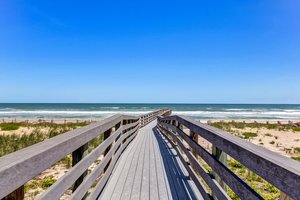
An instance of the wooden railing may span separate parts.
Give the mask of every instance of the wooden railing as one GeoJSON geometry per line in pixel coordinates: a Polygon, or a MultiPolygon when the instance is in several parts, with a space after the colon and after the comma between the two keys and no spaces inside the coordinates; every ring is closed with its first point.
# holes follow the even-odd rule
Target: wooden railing
{"type": "Polygon", "coordinates": [[[212,196],[219,200],[230,199],[226,191],[227,186],[231,188],[234,193],[242,199],[252,200],[253,199],[264,199],[240,178],[231,171],[226,165],[227,155],[241,163],[246,167],[264,179],[295,200],[300,199],[300,163],[239,138],[231,134],[182,116],[171,116],[163,118],[158,117],[158,127],[169,142],[177,152],[179,157],[187,169],[191,178],[194,182],[205,199],[211,199],[212,196]],[[201,137],[211,143],[213,147],[211,152],[198,143],[198,137],[201,137]],[[210,167],[214,171],[210,174],[199,159],[203,159],[210,167]],[[211,194],[208,190],[208,187],[211,191],[211,194]],[[205,182],[206,186],[202,183],[205,182]]]}
{"type": "Polygon", "coordinates": [[[156,111],[143,115],[140,116],[140,126],[143,127],[145,126],[154,120],[158,119],[157,118],[157,116],[167,116],[171,115],[171,110],[165,109],[160,110],[156,111]]]}
{"type": "Polygon", "coordinates": [[[70,199],[80,199],[85,198],[92,199],[96,199],[110,176],[115,165],[122,152],[135,137],[138,133],[139,128],[147,124],[156,119],[159,115],[164,116],[170,110],[159,110],[139,117],[120,115],[115,115],[101,121],[63,134],[0,158],[0,200],[8,195],[13,199],[24,199],[24,184],[38,175],[68,155],[72,153],[72,168],[43,193],[37,199],[47,199],[51,200],[58,199],[71,187],[73,192],[70,199]],[[103,137],[103,141],[94,149],[88,154],[88,146],[90,141],[99,137],[103,137]],[[88,174],[88,169],[92,164],[96,164],[95,168],[88,174]],[[87,195],[88,191],[91,194],[87,195]]]}

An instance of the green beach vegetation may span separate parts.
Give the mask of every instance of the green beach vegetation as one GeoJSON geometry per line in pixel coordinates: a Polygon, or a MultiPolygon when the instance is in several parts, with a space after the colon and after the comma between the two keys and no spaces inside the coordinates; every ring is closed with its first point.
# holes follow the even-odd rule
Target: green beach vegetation
{"type": "Polygon", "coordinates": [[[300,127],[296,127],[298,128],[294,128],[292,129],[296,132],[300,132],[300,127]]]}
{"type": "Polygon", "coordinates": [[[292,156],[294,157],[290,157],[293,159],[300,162],[300,156],[292,156]]]}
{"type": "Polygon", "coordinates": [[[254,138],[252,137],[257,137],[257,133],[251,132],[244,132],[243,135],[245,139],[254,138]]]}
{"type": "Polygon", "coordinates": [[[213,122],[209,124],[215,127],[226,131],[230,131],[235,128],[236,129],[255,128],[259,129],[261,128],[265,128],[271,130],[288,131],[286,130],[300,131],[300,127],[294,127],[293,125],[289,124],[280,124],[276,123],[276,124],[265,123],[253,122],[249,123],[243,122],[235,122],[237,121],[225,122],[222,121],[218,122],[213,122]]]}
{"type": "MultiPolygon", "coordinates": [[[[280,196],[280,190],[279,190],[268,182],[250,170],[242,164],[234,159],[230,158],[227,162],[227,165],[229,169],[244,181],[253,189],[260,195],[264,198],[262,199],[271,200],[278,199],[280,196]]],[[[228,186],[227,189],[227,193],[231,199],[236,200],[240,200],[240,199],[228,186]]],[[[205,163],[201,158],[200,161],[205,169],[213,176],[212,170],[210,166],[205,163]]],[[[211,191],[209,187],[205,184],[207,191],[211,191]]],[[[204,182],[202,181],[202,183],[206,183],[204,182]]]]}
{"type": "MultiPolygon", "coordinates": [[[[78,123],[67,123],[63,124],[55,123],[4,123],[0,124],[0,130],[3,132],[0,135],[0,157],[14,152],[56,136],[75,129],[90,124],[86,122],[80,122],[78,123]],[[15,131],[20,131],[24,131],[21,133],[15,131]]],[[[46,172],[43,178],[36,177],[25,184],[24,187],[26,194],[34,197],[41,193],[44,189],[45,190],[55,183],[57,179],[56,175],[62,172],[50,172],[46,172]]],[[[51,167],[54,169],[60,168],[65,173],[72,165],[72,160],[71,155],[68,155],[51,167]]],[[[100,136],[90,141],[89,146],[90,150],[94,149],[97,145],[103,141],[103,136],[100,136]]]]}
{"type": "Polygon", "coordinates": [[[19,123],[1,123],[0,126],[0,130],[5,131],[10,131],[20,129],[18,128],[22,125],[19,123]]]}
{"type": "Polygon", "coordinates": [[[14,133],[10,134],[0,134],[0,157],[5,155],[19,150],[23,148],[27,147],[45,140],[46,139],[51,138],[79,127],[87,125],[89,123],[84,123],[69,123],[65,124],[45,123],[39,123],[35,124],[25,123],[6,123],[0,124],[1,130],[7,133],[20,129],[21,127],[26,128],[31,131],[26,134],[18,134],[14,133]]]}
{"type": "MultiPolygon", "coordinates": [[[[284,134],[287,132],[298,134],[300,128],[295,127],[291,124],[282,124],[278,123],[274,124],[253,122],[251,123],[241,122],[237,122],[233,121],[229,122],[219,121],[221,122],[214,122],[209,124],[239,137],[243,139],[253,139],[257,137],[256,142],[257,144],[264,145],[264,141],[275,148],[278,143],[274,142],[281,139],[276,134],[284,134]],[[277,133],[273,134],[273,129],[277,133]],[[265,136],[267,140],[262,140],[265,136]]],[[[280,196],[280,191],[275,187],[271,184],[247,168],[241,163],[229,157],[227,164],[231,171],[233,172],[249,185],[252,188],[265,199],[270,200],[278,199],[280,196]]],[[[286,153],[293,159],[300,162],[300,147],[285,147],[286,153]]],[[[227,188],[227,193],[231,198],[236,200],[241,199],[229,188],[227,188]]]]}

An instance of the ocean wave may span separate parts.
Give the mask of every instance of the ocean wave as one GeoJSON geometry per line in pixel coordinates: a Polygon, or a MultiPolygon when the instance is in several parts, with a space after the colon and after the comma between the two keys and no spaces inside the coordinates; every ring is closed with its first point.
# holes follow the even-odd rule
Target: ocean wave
{"type": "MultiPolygon", "coordinates": [[[[231,111],[227,110],[198,110],[192,111],[188,110],[184,111],[173,111],[173,114],[178,115],[183,115],[197,119],[293,119],[300,120],[300,110],[292,109],[253,109],[231,109],[231,111]]],[[[84,110],[78,109],[66,110],[50,110],[20,110],[8,108],[0,108],[0,117],[14,117],[31,118],[40,117],[45,118],[49,117],[58,118],[65,118],[72,117],[85,118],[94,117],[98,118],[103,118],[114,115],[119,113],[121,114],[138,116],[153,111],[148,108],[147,110],[136,109],[120,110],[118,109],[112,110],[110,106],[110,110],[84,110]]]]}
{"type": "Polygon", "coordinates": [[[133,114],[135,115],[144,114],[152,111],[89,111],[71,110],[32,110],[28,111],[22,110],[15,110],[13,111],[0,111],[0,115],[7,115],[12,114],[16,115],[18,114],[22,115],[27,114],[32,115],[30,114],[39,115],[57,115],[55,114],[64,115],[110,115],[119,113],[124,114],[133,114]]]}

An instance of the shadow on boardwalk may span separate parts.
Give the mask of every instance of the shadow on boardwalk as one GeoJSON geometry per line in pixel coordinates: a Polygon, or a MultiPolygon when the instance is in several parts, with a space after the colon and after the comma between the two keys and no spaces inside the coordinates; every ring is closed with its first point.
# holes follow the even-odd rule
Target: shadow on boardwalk
{"type": "Polygon", "coordinates": [[[168,141],[159,131],[156,126],[152,130],[159,145],[159,147],[163,161],[164,166],[168,183],[169,183],[172,197],[172,199],[201,199],[201,197],[194,192],[196,187],[192,187],[191,185],[191,181],[186,170],[180,160],[178,156],[176,151],[168,141]]]}

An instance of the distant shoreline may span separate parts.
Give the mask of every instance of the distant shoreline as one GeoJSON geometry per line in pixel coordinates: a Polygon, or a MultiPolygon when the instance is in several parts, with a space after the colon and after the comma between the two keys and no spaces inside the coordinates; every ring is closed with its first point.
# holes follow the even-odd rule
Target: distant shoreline
{"type": "Polygon", "coordinates": [[[177,115],[182,115],[187,116],[195,120],[199,120],[204,122],[210,120],[239,120],[272,121],[300,121],[300,105],[292,104],[0,104],[0,119],[13,120],[15,119],[20,120],[41,121],[45,120],[64,121],[65,119],[68,121],[98,121],[113,115],[116,114],[121,114],[137,116],[156,110],[168,108],[172,110],[172,114],[177,115]]]}
{"type": "MultiPolygon", "coordinates": [[[[106,118],[41,118],[0,118],[0,123],[56,123],[60,124],[65,123],[71,123],[90,122],[88,123],[100,121],[106,118]]],[[[300,123],[300,119],[298,120],[277,119],[201,119],[195,121],[199,121],[202,123],[207,123],[222,122],[226,123],[231,122],[238,122],[253,123],[257,122],[258,123],[268,123],[275,124],[279,122],[282,124],[296,123],[300,123]]]]}

